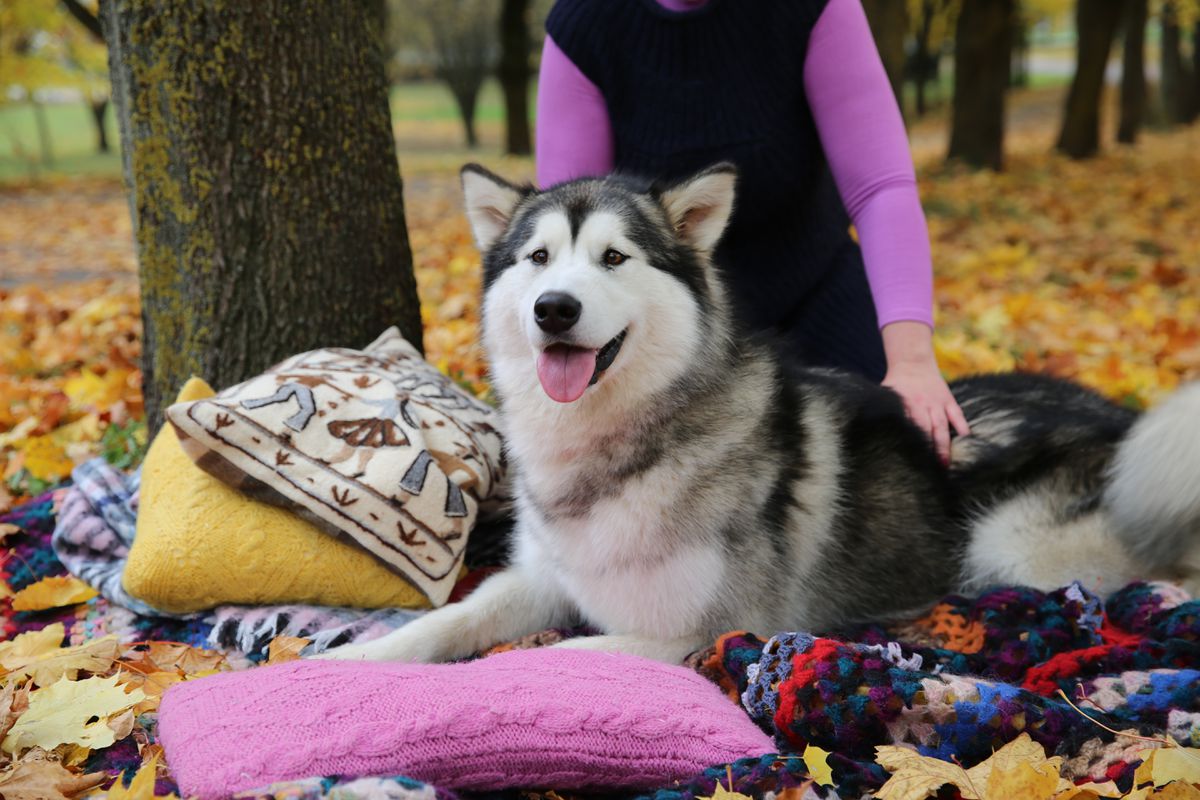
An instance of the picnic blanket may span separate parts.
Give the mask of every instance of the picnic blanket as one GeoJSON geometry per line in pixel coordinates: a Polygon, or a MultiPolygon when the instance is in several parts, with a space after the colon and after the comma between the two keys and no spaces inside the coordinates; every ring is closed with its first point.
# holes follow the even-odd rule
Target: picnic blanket
{"type": "MultiPolygon", "coordinates": [[[[976,598],[947,597],[925,617],[900,624],[860,626],[819,637],[800,632],[729,633],[688,664],[723,687],[774,740],[778,752],[729,764],[716,764],[693,779],[642,794],[660,800],[684,800],[711,796],[719,785],[757,798],[793,790],[787,797],[858,797],[880,786],[888,775],[872,758],[877,744],[902,744],[970,766],[1022,732],[1065,759],[1063,775],[1073,780],[1111,779],[1127,789],[1149,743],[1101,729],[1093,719],[1114,730],[1171,738],[1190,747],[1200,744],[1200,603],[1169,584],[1134,584],[1102,600],[1073,585],[1048,594],[1020,588],[999,588],[976,598]],[[829,751],[836,790],[815,786],[800,754],[809,743],[829,751]],[[1057,694],[1061,689],[1080,710],[1057,694]]],[[[113,633],[123,642],[176,642],[198,648],[217,647],[233,669],[247,669],[262,661],[264,640],[278,631],[320,628],[325,621],[345,623],[350,610],[232,608],[189,618],[173,618],[126,609],[111,591],[85,603],[46,611],[13,611],[7,598],[0,605],[6,639],[60,621],[72,645],[113,633]]],[[[0,516],[0,525],[12,525],[0,576],[15,592],[45,577],[68,572],[50,544],[59,514],[67,510],[68,491],[57,489],[0,516]]],[[[401,777],[315,776],[307,780],[262,788],[241,797],[344,800],[446,798],[452,794],[401,777]]],[[[141,713],[131,735],[88,755],[85,770],[130,775],[154,749],[156,713],[141,713]]],[[[344,638],[374,636],[393,622],[363,623],[369,613],[361,612],[344,638]]],[[[158,780],[159,793],[176,790],[168,770],[158,780]]],[[[525,639],[521,647],[554,641],[561,633],[525,639]]]]}

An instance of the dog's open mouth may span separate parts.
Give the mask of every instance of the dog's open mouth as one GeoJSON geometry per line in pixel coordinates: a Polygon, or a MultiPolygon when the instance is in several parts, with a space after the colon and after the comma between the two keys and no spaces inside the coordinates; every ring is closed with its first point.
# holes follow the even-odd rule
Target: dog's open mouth
{"type": "Polygon", "coordinates": [[[537,365],[538,376],[543,388],[549,397],[558,402],[567,403],[576,401],[588,387],[596,383],[604,371],[611,367],[627,335],[627,328],[599,349],[584,348],[557,342],[544,349],[538,358],[537,365]]]}

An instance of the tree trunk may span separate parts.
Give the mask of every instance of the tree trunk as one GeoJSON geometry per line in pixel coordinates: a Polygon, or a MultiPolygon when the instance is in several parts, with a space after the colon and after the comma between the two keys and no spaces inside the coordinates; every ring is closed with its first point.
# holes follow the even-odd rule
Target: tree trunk
{"type": "Polygon", "coordinates": [[[283,0],[237,3],[215,0],[165,4],[151,0],[106,0],[102,7],[138,253],[144,324],[144,387],[148,422],[157,429],[163,410],[189,375],[200,375],[220,389],[249,378],[286,356],[324,346],[362,347],[391,324],[421,348],[421,325],[376,22],[366,4],[343,0],[296,4],[283,0]]]}
{"type": "Polygon", "coordinates": [[[1029,85],[1028,59],[1029,51],[1029,32],[1028,25],[1022,20],[1014,21],[1014,28],[1010,58],[1010,87],[1017,88],[1023,88],[1029,85]]]}
{"type": "Polygon", "coordinates": [[[105,122],[106,113],[109,103],[109,99],[105,96],[104,98],[94,99],[89,102],[89,105],[96,128],[97,138],[97,153],[109,153],[111,149],[109,144],[105,122]]]}
{"type": "Polygon", "coordinates": [[[74,19],[81,25],[98,41],[104,41],[103,31],[97,16],[92,11],[77,0],[61,0],[63,6],[74,19]]]}
{"type": "Polygon", "coordinates": [[[498,76],[504,97],[506,121],[505,151],[511,155],[529,155],[532,151],[528,99],[531,74],[530,61],[531,41],[528,23],[529,0],[503,0],[499,21],[501,50],[498,67],[498,76]]]}
{"type": "Polygon", "coordinates": [[[1160,19],[1162,32],[1161,41],[1161,89],[1164,113],[1167,124],[1181,124],[1188,121],[1189,99],[1191,92],[1191,77],[1181,49],[1181,31],[1172,8],[1168,3],[1163,5],[1160,19]]]}
{"type": "Polygon", "coordinates": [[[1008,83],[1015,0],[964,0],[956,28],[955,59],[955,79],[951,138],[948,158],[961,160],[973,167],[1000,170],[1003,164],[1004,107],[1008,83]]]}
{"type": "Polygon", "coordinates": [[[1075,159],[1087,158],[1095,155],[1099,148],[1101,103],[1109,55],[1122,14],[1122,4],[1113,0],[1078,0],[1076,9],[1077,47],[1077,65],[1066,103],[1064,118],[1056,149],[1075,159]]]}
{"type": "Polygon", "coordinates": [[[1192,41],[1192,63],[1190,84],[1191,92],[1191,104],[1188,114],[1189,121],[1194,121],[1200,114],[1200,19],[1193,26],[1192,41]]]}
{"type": "Polygon", "coordinates": [[[915,39],[915,46],[913,58],[913,70],[916,87],[916,114],[922,116],[928,111],[926,88],[929,80],[936,80],[938,60],[930,51],[930,40],[932,29],[934,9],[930,0],[926,0],[922,3],[921,20],[915,39]]]}
{"type": "Polygon", "coordinates": [[[41,165],[45,167],[53,167],[55,162],[53,152],[53,146],[48,121],[45,114],[45,106],[36,97],[36,92],[31,92],[30,97],[33,108],[39,143],[41,165]]]}
{"type": "Polygon", "coordinates": [[[905,58],[905,43],[908,27],[907,4],[896,0],[864,0],[863,4],[877,48],[879,52],[899,107],[904,111],[903,89],[905,58]]]}
{"type": "Polygon", "coordinates": [[[1145,118],[1147,94],[1145,74],[1145,39],[1148,14],[1148,0],[1126,0],[1122,65],[1122,77],[1120,93],[1120,119],[1117,137],[1118,142],[1129,144],[1134,143],[1145,118]]]}
{"type": "Polygon", "coordinates": [[[473,87],[451,86],[451,91],[459,110],[464,129],[466,145],[468,149],[476,149],[479,143],[475,126],[475,117],[479,88],[473,87]]]}

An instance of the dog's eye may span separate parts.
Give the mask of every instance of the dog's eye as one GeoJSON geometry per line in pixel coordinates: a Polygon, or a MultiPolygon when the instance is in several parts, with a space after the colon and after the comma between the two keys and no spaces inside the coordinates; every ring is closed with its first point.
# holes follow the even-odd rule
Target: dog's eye
{"type": "Polygon", "coordinates": [[[615,249],[609,248],[603,253],[603,260],[606,265],[611,266],[616,266],[621,264],[627,260],[628,256],[617,251],[615,249]]]}
{"type": "Polygon", "coordinates": [[[540,248],[533,251],[529,256],[530,260],[535,264],[540,265],[545,265],[548,261],[548,251],[544,248],[540,248]]]}

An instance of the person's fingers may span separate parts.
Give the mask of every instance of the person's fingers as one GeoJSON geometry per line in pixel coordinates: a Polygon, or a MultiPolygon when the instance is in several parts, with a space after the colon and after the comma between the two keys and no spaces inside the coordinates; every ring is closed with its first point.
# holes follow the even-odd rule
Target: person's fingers
{"type": "Polygon", "coordinates": [[[959,435],[966,436],[970,434],[970,427],[960,407],[952,398],[947,404],[945,408],[946,417],[959,435]]]}
{"type": "Polygon", "coordinates": [[[950,438],[948,421],[945,412],[940,408],[935,406],[930,411],[931,436],[938,454],[943,464],[948,464],[950,459],[950,438]]]}

